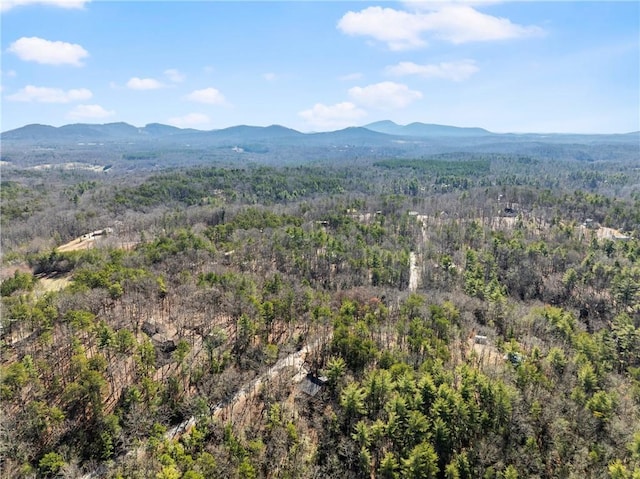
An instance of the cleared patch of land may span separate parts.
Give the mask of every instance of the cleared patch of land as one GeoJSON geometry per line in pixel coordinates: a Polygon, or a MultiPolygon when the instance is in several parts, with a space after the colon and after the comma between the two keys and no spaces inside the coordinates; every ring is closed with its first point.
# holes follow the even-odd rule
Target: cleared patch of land
{"type": "Polygon", "coordinates": [[[104,171],[105,166],[101,165],[92,165],[84,163],[74,162],[67,162],[69,163],[55,164],[44,164],[35,166],[30,169],[37,170],[48,170],[52,169],[73,170],[82,170],[98,172],[104,171]]]}
{"type": "Polygon", "coordinates": [[[101,230],[97,230],[83,235],[65,244],[58,247],[57,250],[60,252],[65,252],[81,250],[87,249],[94,246],[97,241],[105,237],[113,231],[109,228],[101,230]]]}
{"type": "Polygon", "coordinates": [[[40,278],[37,284],[36,288],[36,292],[41,292],[43,293],[59,291],[71,284],[71,276],[65,275],[66,276],[44,277],[40,278]]]}
{"type": "Polygon", "coordinates": [[[67,252],[87,249],[94,246],[95,239],[91,238],[84,240],[77,238],[57,248],[58,252],[67,252]]]}

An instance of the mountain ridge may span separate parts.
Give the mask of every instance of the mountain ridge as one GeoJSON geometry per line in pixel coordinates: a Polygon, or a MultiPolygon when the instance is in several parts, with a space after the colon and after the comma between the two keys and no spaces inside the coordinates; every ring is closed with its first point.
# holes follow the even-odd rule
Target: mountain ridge
{"type": "Polygon", "coordinates": [[[258,139],[315,137],[335,134],[344,137],[346,133],[368,135],[367,131],[383,134],[388,136],[426,138],[473,137],[534,136],[548,135],[559,136],[629,136],[640,135],[640,131],[617,133],[537,133],[533,132],[523,133],[497,133],[478,127],[466,127],[417,122],[401,125],[389,120],[382,120],[360,126],[352,126],[337,130],[318,132],[303,132],[281,125],[275,124],[267,126],[245,125],[235,125],[219,129],[203,130],[192,128],[181,128],[161,123],[149,123],[142,127],[138,127],[125,122],[101,123],[70,123],[59,127],[38,123],[33,123],[9,130],[0,133],[1,140],[18,140],[51,139],[56,136],[69,140],[75,138],[83,140],[91,136],[101,139],[121,137],[132,138],[158,138],[170,136],[196,135],[222,137],[237,136],[240,140],[245,135],[258,139]]]}
{"type": "Polygon", "coordinates": [[[401,125],[389,120],[384,120],[364,125],[364,128],[383,133],[405,136],[414,136],[418,137],[431,136],[445,137],[454,136],[480,136],[497,135],[483,128],[475,127],[462,127],[446,125],[415,122],[405,125],[401,125]]]}

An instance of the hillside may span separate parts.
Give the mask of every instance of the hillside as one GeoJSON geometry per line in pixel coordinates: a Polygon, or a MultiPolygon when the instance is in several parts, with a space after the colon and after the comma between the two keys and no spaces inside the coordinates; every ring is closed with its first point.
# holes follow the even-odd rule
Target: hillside
{"type": "MultiPolygon", "coordinates": [[[[275,126],[268,129],[240,127],[212,136],[264,138],[264,145],[310,137],[317,145],[293,151],[315,158],[286,165],[250,161],[234,150],[234,163],[214,158],[210,150],[163,148],[129,151],[105,146],[105,151],[122,156],[120,164],[154,162],[154,170],[135,169],[136,175],[100,169],[3,167],[2,198],[1,340],[0,393],[3,403],[0,477],[313,478],[317,477],[396,478],[635,477],[640,469],[640,209],[637,194],[640,171],[624,143],[513,143],[514,153],[448,151],[420,156],[375,153],[388,135],[360,128],[310,136],[275,126]],[[163,167],[166,157],[185,162],[195,152],[203,157],[199,166],[163,167]],[[357,151],[349,162],[330,157],[334,150],[357,151]]],[[[137,135],[126,124],[103,128],[104,136],[137,135]]],[[[55,148],[57,160],[66,165],[79,150],[55,148]]],[[[158,135],[194,134],[154,125],[158,135]]]]}

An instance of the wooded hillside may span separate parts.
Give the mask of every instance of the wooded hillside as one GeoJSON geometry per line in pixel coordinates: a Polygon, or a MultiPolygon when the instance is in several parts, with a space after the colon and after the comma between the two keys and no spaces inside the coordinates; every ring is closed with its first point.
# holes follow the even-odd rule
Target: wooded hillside
{"type": "Polygon", "coordinates": [[[640,171],[635,160],[560,160],[540,154],[447,153],[428,157],[272,166],[219,164],[141,174],[136,181],[85,170],[11,170],[2,181],[2,334],[0,455],[2,477],[212,478],[537,478],[640,478],[640,171]]]}

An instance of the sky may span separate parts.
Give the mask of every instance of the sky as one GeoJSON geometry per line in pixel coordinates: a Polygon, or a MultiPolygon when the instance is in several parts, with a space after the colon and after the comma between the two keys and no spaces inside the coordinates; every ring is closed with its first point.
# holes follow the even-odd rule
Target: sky
{"type": "Polygon", "coordinates": [[[196,1],[0,0],[1,131],[5,131],[33,123],[61,126],[65,124],[125,122],[140,127],[152,122],[208,130],[244,124],[262,126],[277,124],[305,132],[329,131],[388,119],[400,124],[418,122],[484,128],[495,132],[622,133],[640,130],[640,2],[444,0],[436,1],[257,1],[196,1]]]}

